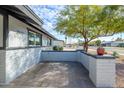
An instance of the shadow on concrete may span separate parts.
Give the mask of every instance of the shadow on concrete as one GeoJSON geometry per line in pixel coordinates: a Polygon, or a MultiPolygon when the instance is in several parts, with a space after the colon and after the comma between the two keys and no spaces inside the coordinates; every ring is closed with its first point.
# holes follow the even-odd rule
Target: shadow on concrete
{"type": "Polygon", "coordinates": [[[81,63],[77,62],[42,62],[44,63],[40,63],[33,67],[23,74],[10,83],[11,84],[5,87],[41,87],[58,88],[93,88],[95,87],[91,81],[89,77],[89,73],[88,72],[81,63]]]}

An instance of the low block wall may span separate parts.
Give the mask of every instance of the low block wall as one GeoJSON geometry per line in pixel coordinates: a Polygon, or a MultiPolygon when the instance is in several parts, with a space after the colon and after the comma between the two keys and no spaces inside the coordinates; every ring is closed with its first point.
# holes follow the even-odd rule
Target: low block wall
{"type": "Polygon", "coordinates": [[[42,54],[41,59],[41,61],[48,61],[52,62],[53,61],[77,61],[77,58],[76,51],[42,51],[41,56],[42,54]]]}
{"type": "Polygon", "coordinates": [[[77,54],[78,52],[78,62],[80,62],[88,71],[89,69],[89,57],[91,57],[87,55],[82,52],[78,51],[77,54]]]}
{"type": "Polygon", "coordinates": [[[96,87],[114,87],[115,85],[115,74],[116,76],[115,69],[115,58],[109,55],[102,56],[92,55],[87,53],[83,51],[44,51],[42,52],[41,61],[60,61],[58,62],[65,61],[69,61],[80,62],[89,72],[89,76],[92,81],[96,87]]]}
{"type": "Polygon", "coordinates": [[[89,76],[93,82],[96,86],[97,87],[115,87],[115,76],[116,78],[115,74],[116,75],[115,71],[116,73],[115,68],[115,60],[111,59],[97,59],[93,58],[92,58],[90,63],[89,61],[89,76]]]}
{"type": "Polygon", "coordinates": [[[115,85],[115,74],[116,76],[115,69],[115,61],[114,57],[108,55],[102,56],[98,56],[85,53],[87,52],[81,51],[45,51],[45,48],[31,48],[29,49],[11,50],[7,50],[5,51],[1,50],[0,53],[0,83],[8,83],[26,71],[32,66],[40,62],[45,61],[60,61],[58,62],[65,61],[70,61],[83,63],[81,64],[85,66],[84,67],[89,71],[89,76],[92,81],[96,87],[114,87],[115,85]]]}

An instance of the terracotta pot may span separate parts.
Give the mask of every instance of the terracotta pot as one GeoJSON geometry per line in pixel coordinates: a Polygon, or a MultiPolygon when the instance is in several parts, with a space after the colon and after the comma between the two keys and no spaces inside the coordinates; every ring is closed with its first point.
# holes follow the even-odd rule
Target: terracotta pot
{"type": "Polygon", "coordinates": [[[104,55],[105,53],[105,49],[101,47],[97,48],[97,54],[100,55],[104,55]]]}

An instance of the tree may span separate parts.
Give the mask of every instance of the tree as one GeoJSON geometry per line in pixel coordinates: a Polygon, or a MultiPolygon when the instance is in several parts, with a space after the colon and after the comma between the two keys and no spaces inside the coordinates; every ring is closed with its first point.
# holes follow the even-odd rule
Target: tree
{"type": "Polygon", "coordinates": [[[114,41],[123,41],[123,39],[122,38],[118,38],[114,41]]]}
{"type": "Polygon", "coordinates": [[[117,7],[111,6],[97,6],[84,5],[80,6],[65,6],[64,10],[60,11],[60,15],[58,16],[56,25],[55,30],[59,32],[68,35],[66,36],[82,38],[84,39],[84,49],[87,53],[88,47],[88,43],[94,39],[95,39],[101,36],[114,35],[112,34],[118,33],[124,31],[124,26],[122,24],[124,21],[124,19],[121,14],[120,16],[118,12],[118,9],[120,13],[120,6],[115,6],[117,7]]]}
{"type": "Polygon", "coordinates": [[[96,40],[95,43],[95,45],[100,46],[101,44],[101,40],[96,40]]]}

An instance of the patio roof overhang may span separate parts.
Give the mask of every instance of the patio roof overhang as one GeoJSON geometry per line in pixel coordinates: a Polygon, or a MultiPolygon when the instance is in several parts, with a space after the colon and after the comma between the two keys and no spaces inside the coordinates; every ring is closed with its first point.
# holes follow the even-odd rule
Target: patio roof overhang
{"type": "Polygon", "coordinates": [[[2,8],[6,9],[8,12],[21,19],[28,23],[31,23],[38,26],[42,26],[43,22],[38,20],[35,18],[34,17],[30,12],[29,14],[29,11],[24,7],[26,6],[18,6],[20,5],[13,6],[9,5],[11,6],[7,5],[9,6],[2,6],[2,8]],[[39,22],[38,23],[38,21],[39,21],[39,22]]]}

